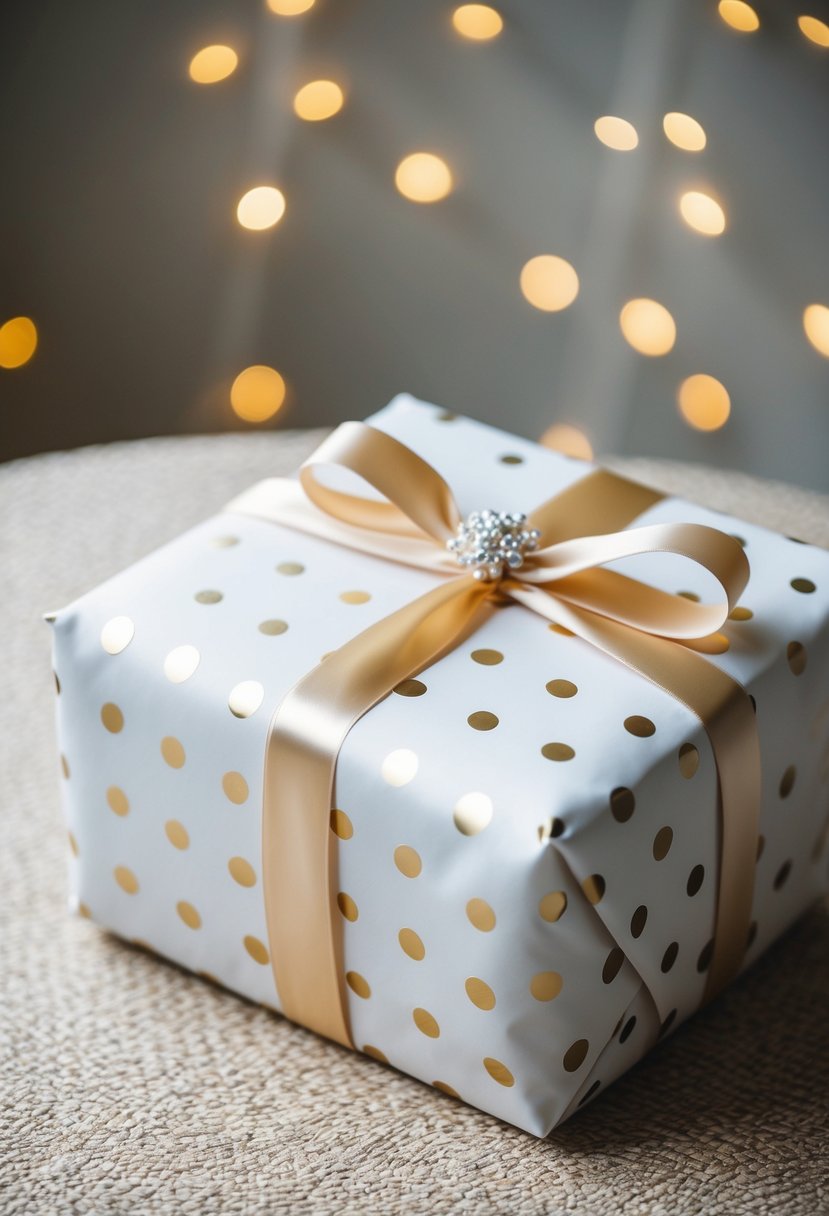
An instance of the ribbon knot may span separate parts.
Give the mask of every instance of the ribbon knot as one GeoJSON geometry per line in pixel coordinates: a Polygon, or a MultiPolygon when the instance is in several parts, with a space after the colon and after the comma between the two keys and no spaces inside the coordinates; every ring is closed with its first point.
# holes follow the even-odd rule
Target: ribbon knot
{"type": "Polygon", "coordinates": [[[300,470],[299,482],[275,479],[254,488],[228,508],[263,517],[388,561],[409,564],[444,576],[431,590],[362,631],[303,677],[285,697],[272,719],[266,755],[263,818],[263,882],[275,980],[284,1012],[294,1020],[351,1047],[338,924],[331,916],[336,858],[328,826],[338,752],[353,723],[402,681],[418,673],[472,632],[495,598],[512,600],[587,642],[669,693],[695,713],[710,738],[718,776],[720,863],[712,958],[706,980],[705,1000],[714,995],[741,967],[751,915],[760,794],[760,761],[755,719],[750,699],[736,680],[693,649],[696,641],[720,629],[746,585],[750,566],[736,539],[704,524],[668,523],[627,526],[663,496],[599,469],[535,509],[528,517],[493,511],[475,513],[464,522],[450,489],[438,472],[402,443],[366,424],[350,422],[338,426],[300,470]],[[723,596],[713,604],[693,602],[610,568],[645,554],[676,554],[707,570],[723,596]],[[369,483],[371,496],[347,492],[319,479],[321,466],[334,466],[369,483]]]}

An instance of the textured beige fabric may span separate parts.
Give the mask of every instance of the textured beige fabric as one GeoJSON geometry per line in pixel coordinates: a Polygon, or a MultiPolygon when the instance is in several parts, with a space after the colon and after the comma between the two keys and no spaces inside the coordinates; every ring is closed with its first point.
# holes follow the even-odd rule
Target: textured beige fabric
{"type": "MultiPolygon", "coordinates": [[[[41,457],[0,468],[0,634],[4,651],[0,705],[0,981],[0,1214],[166,1214],[377,1213],[583,1213],[588,1216],[770,1213],[809,1216],[829,1211],[826,1117],[829,1088],[829,915],[815,909],[732,989],[547,1141],[542,1143],[360,1056],[353,1056],[262,1010],[123,943],[65,912],[64,833],[59,819],[48,631],[39,618],[206,515],[261,476],[290,470],[321,435],[280,434],[144,441],[41,457]]],[[[829,546],[829,498],[691,466],[640,461],[616,465],[627,473],[829,546]]]]}

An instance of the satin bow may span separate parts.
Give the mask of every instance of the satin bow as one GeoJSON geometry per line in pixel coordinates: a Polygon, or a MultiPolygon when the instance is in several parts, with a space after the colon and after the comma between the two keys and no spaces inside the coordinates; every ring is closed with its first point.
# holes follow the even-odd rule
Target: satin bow
{"type": "Polygon", "coordinates": [[[462,519],[451,490],[435,469],[399,441],[368,425],[349,421],[336,429],[304,464],[297,481],[273,479],[254,487],[227,509],[256,515],[370,554],[445,575],[445,581],[373,625],[330,654],[289,691],[272,719],[266,755],[263,818],[263,877],[272,966],[285,1016],[351,1047],[338,937],[332,913],[332,845],[329,824],[338,751],[353,723],[403,680],[418,673],[471,632],[488,602],[507,597],[572,632],[682,701],[701,720],[711,741],[719,785],[720,866],[713,954],[706,981],[705,1000],[720,990],[741,967],[750,920],[760,795],[760,761],[755,718],[750,700],[740,685],[693,648],[723,625],[747,583],[750,565],[736,539],[706,525],[687,523],[625,527],[662,495],[599,469],[530,512],[527,526],[540,530],[538,549],[525,555],[524,566],[490,581],[477,581],[447,548],[462,519]],[[646,552],[678,554],[706,569],[720,585],[722,600],[706,605],[662,591],[605,566],[646,552]],[[351,470],[383,497],[366,497],[330,487],[317,474],[326,465],[351,470]]]}

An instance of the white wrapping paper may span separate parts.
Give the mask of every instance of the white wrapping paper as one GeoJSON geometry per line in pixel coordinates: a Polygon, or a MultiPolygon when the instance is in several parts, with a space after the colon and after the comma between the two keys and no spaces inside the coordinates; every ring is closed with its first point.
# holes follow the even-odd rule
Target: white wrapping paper
{"type": "MultiPolygon", "coordinates": [[[[665,692],[515,604],[497,612],[473,637],[372,709],[350,731],[339,757],[336,784],[339,884],[352,1034],[357,1047],[539,1136],[602,1089],[700,1005],[706,952],[713,931],[717,872],[716,780],[708,738],[693,715],[665,692]],[[563,743],[573,758],[550,760],[541,749],[563,743]]],[[[72,905],[106,927],[256,1001],[281,1008],[269,963],[260,863],[263,761],[269,722],[286,691],[327,652],[440,581],[436,575],[373,558],[255,518],[224,512],[202,524],[60,611],[53,623],[63,801],[71,842],[72,905]]],[[[756,700],[763,769],[762,835],[747,966],[817,897],[825,885],[827,744],[829,730],[829,553],[695,505],[668,497],[635,522],[699,521],[741,536],[751,563],[751,579],[719,652],[709,658],[746,686],[756,700]]],[[[369,421],[412,447],[448,480],[464,514],[474,509],[527,510],[584,476],[592,467],[402,395],[369,421]]],[[[624,571],[669,591],[707,595],[704,577],[673,555],[626,560],[624,571]]]]}

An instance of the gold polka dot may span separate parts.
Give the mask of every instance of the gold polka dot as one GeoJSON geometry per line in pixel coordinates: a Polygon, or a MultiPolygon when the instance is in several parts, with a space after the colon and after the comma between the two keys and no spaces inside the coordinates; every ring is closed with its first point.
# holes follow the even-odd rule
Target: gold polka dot
{"type": "Polygon", "coordinates": [[[581,1067],[585,1060],[589,1049],[589,1042],[585,1039],[578,1039],[568,1049],[563,1058],[563,1067],[568,1072],[575,1072],[581,1067]]]}
{"type": "Polygon", "coordinates": [[[688,646],[701,653],[708,654],[722,654],[727,652],[730,648],[730,641],[724,633],[716,632],[703,637],[690,640],[686,643],[688,646]]]}
{"type": "Polygon", "coordinates": [[[106,792],[106,796],[107,802],[111,810],[116,814],[123,817],[129,813],[130,805],[127,796],[121,788],[116,786],[110,786],[106,792]]]}
{"type": "Polygon", "coordinates": [[[165,736],[161,742],[161,752],[164,760],[170,767],[178,769],[184,765],[186,757],[184,748],[178,739],[172,736],[165,736]]]}
{"type": "Polygon", "coordinates": [[[285,576],[296,576],[304,572],[305,568],[303,564],[293,561],[286,561],[276,565],[276,571],[285,576]]]}
{"type": "Polygon", "coordinates": [[[440,1027],[433,1015],[423,1008],[417,1007],[412,1012],[412,1016],[415,1024],[420,1031],[429,1038],[438,1038],[440,1035],[440,1027]]]}
{"type": "Polygon", "coordinates": [[[390,752],[384,759],[381,766],[381,774],[384,780],[389,784],[396,787],[400,787],[410,782],[417,773],[419,761],[416,753],[409,749],[401,748],[390,752]]]}
{"type": "Polygon", "coordinates": [[[405,845],[401,845],[394,849],[394,861],[397,868],[406,878],[416,878],[421,873],[422,863],[419,855],[412,847],[405,845]]]}
{"type": "Polygon", "coordinates": [[[605,961],[602,972],[602,979],[604,984],[610,984],[617,976],[624,962],[625,958],[623,951],[618,947],[613,947],[609,953],[605,961]]]}
{"type": "Polygon", "coordinates": [[[575,636],[573,632],[567,628],[555,622],[553,622],[548,625],[549,630],[562,636],[569,637],[575,636]]]}
{"type": "Polygon", "coordinates": [[[534,975],[530,983],[530,992],[534,999],[541,1002],[547,1002],[555,999],[562,990],[563,982],[561,975],[554,971],[544,971],[534,975]]]}
{"type": "Polygon", "coordinates": [[[350,590],[341,593],[339,597],[342,602],[352,605],[358,605],[368,602],[371,598],[371,594],[363,590],[350,590]]]}
{"type": "Polygon", "coordinates": [[[487,902],[479,898],[473,898],[466,903],[466,915],[473,927],[483,932],[489,932],[495,927],[496,919],[494,911],[487,902]]]}
{"type": "Polygon", "coordinates": [[[372,1045],[367,1044],[362,1046],[362,1052],[372,1058],[386,1065],[389,1063],[387,1056],[378,1048],[372,1045]]]}
{"type": "Polygon", "coordinates": [[[624,728],[632,735],[638,737],[649,737],[653,735],[656,729],[655,725],[649,718],[639,715],[633,715],[628,717],[624,721],[624,728]]]}
{"type": "Polygon", "coordinates": [[[556,679],[549,681],[546,685],[546,689],[551,695],[561,699],[569,699],[576,695],[578,689],[576,684],[566,679],[556,679]]]}
{"type": "Polygon", "coordinates": [[[806,667],[807,661],[807,655],[806,648],[798,641],[790,641],[787,646],[787,661],[792,673],[798,676],[802,674],[806,667]]]}
{"type": "Polygon", "coordinates": [[[425,947],[419,935],[413,930],[409,928],[402,928],[398,934],[398,940],[402,950],[412,959],[416,961],[421,961],[425,956],[425,947]]]}
{"type": "Polygon", "coordinates": [[[478,1008],[484,1011],[490,1011],[495,1007],[496,997],[490,986],[484,981],[476,977],[469,977],[465,982],[465,990],[470,1001],[478,1008]]]}
{"type": "Polygon", "coordinates": [[[700,602],[700,597],[697,593],[685,590],[678,591],[677,595],[692,602],[700,602]]]}
{"type": "Polygon", "coordinates": [[[277,636],[285,633],[288,629],[288,624],[284,620],[276,619],[268,619],[261,622],[258,627],[259,632],[267,636],[277,636]]]}
{"type": "Polygon", "coordinates": [[[635,798],[633,792],[626,787],[618,787],[610,793],[610,803],[612,815],[617,822],[622,823],[627,822],[633,814],[635,809],[635,798]]]}
{"type": "Polygon", "coordinates": [[[522,456],[515,454],[506,454],[499,457],[500,462],[503,464],[512,466],[519,465],[524,463],[524,459],[522,456]]]}
{"type": "Polygon", "coordinates": [[[123,866],[116,866],[113,872],[115,879],[122,890],[128,894],[133,895],[137,893],[139,889],[138,879],[130,868],[123,866]]]}
{"type": "Polygon", "coordinates": [[[671,847],[673,839],[673,830],[668,826],[664,826],[655,835],[652,848],[653,856],[656,861],[661,861],[666,857],[671,847]]]}
{"type": "Polygon", "coordinates": [[[261,683],[251,680],[247,680],[239,683],[233,687],[228,698],[228,706],[231,712],[235,717],[243,719],[253,715],[260,707],[264,699],[265,691],[261,683]]]}
{"type": "Polygon", "coordinates": [[[470,792],[463,795],[455,805],[453,813],[454,824],[458,831],[467,836],[475,835],[486,828],[491,821],[493,814],[493,802],[486,794],[478,792],[470,792]]]}
{"type": "Polygon", "coordinates": [[[223,594],[220,591],[208,589],[197,592],[194,596],[195,601],[201,604],[208,605],[212,605],[221,602],[223,598],[223,594]]]}
{"type": "Polygon", "coordinates": [[[499,725],[499,718],[493,713],[489,711],[476,711],[468,716],[467,721],[471,728],[480,731],[488,731],[493,729],[499,725]]]}
{"type": "Polygon", "coordinates": [[[91,912],[88,906],[84,903],[80,902],[77,909],[78,915],[86,919],[91,919],[91,912]]]}
{"type": "Polygon", "coordinates": [[[122,729],[124,725],[124,717],[120,708],[115,704],[111,702],[107,702],[102,707],[100,713],[101,720],[106,730],[112,733],[119,733],[122,729]]]}
{"type": "Polygon", "coordinates": [[[171,683],[182,683],[191,677],[199,666],[200,656],[198,649],[191,645],[183,645],[175,648],[168,653],[164,661],[163,669],[166,677],[171,683]]]}
{"type": "Polygon", "coordinates": [[[242,774],[236,771],[228,771],[222,775],[222,788],[225,795],[233,804],[240,805],[246,801],[249,795],[249,789],[248,784],[242,774]]]}
{"type": "Polygon", "coordinates": [[[598,874],[593,874],[585,879],[581,885],[585,895],[591,904],[596,905],[601,902],[605,892],[606,886],[604,878],[598,874]]]}
{"type": "Polygon", "coordinates": [[[704,865],[698,864],[694,866],[689,875],[686,886],[686,892],[691,897],[695,896],[701,888],[705,875],[704,865]]]}
{"type": "Polygon", "coordinates": [[[677,958],[679,947],[677,942],[671,942],[665,951],[661,961],[660,968],[663,973],[668,973],[672,968],[677,958]]]}
{"type": "Polygon", "coordinates": [[[490,1077],[499,1084],[508,1088],[514,1086],[514,1077],[510,1070],[500,1061],[491,1057],[487,1057],[483,1059],[483,1064],[490,1077]]]}
{"type": "Polygon", "coordinates": [[[62,754],[60,756],[60,766],[63,777],[68,780],[70,777],[70,768],[66,756],[62,754]]]}
{"type": "Polygon", "coordinates": [[[686,779],[691,779],[697,771],[699,764],[699,752],[695,745],[690,743],[686,743],[680,746],[678,754],[678,763],[681,776],[686,779]]]}
{"type": "Polygon", "coordinates": [[[816,589],[816,585],[808,578],[798,577],[791,580],[790,585],[796,591],[803,594],[812,594],[816,589]]]}
{"type": "Polygon", "coordinates": [[[229,535],[212,538],[210,542],[213,547],[220,548],[229,548],[239,544],[239,538],[229,535]]]}
{"type": "Polygon", "coordinates": [[[796,778],[796,769],[794,765],[790,765],[786,769],[780,781],[779,788],[779,796],[784,799],[789,796],[794,786],[796,778]]]}
{"type": "Polygon", "coordinates": [[[729,614],[729,619],[739,622],[745,622],[753,619],[753,612],[749,607],[737,605],[729,614]]]}
{"type": "Polygon", "coordinates": [[[630,927],[631,936],[638,940],[644,930],[648,915],[648,908],[644,905],[639,905],[632,916],[630,927]]]}
{"type": "Polygon", "coordinates": [[[437,1080],[432,1082],[433,1087],[443,1093],[451,1097],[458,1099],[460,1096],[456,1090],[453,1087],[442,1081],[437,1080]]]}
{"type": "Polygon", "coordinates": [[[487,666],[492,666],[500,664],[503,660],[504,656],[500,651],[493,649],[483,648],[474,650],[471,653],[472,660],[479,664],[487,666]]]}
{"type": "Polygon", "coordinates": [[[177,912],[181,920],[191,929],[199,929],[202,923],[201,917],[197,909],[190,903],[186,901],[179,901],[176,905],[177,912]]]}
{"type": "Polygon", "coordinates": [[[78,844],[75,837],[71,831],[68,834],[68,840],[70,849],[74,857],[78,858],[79,852],[78,844]]]}
{"type": "Polygon", "coordinates": [[[182,823],[174,819],[166,821],[164,830],[168,840],[174,847],[180,850],[186,850],[189,846],[190,840],[188,832],[182,823]]]}
{"type": "Polygon", "coordinates": [[[345,919],[351,922],[355,922],[358,919],[359,911],[356,903],[351,896],[344,892],[339,892],[337,896],[337,903],[339,910],[345,919]]]}
{"type": "Polygon", "coordinates": [[[571,746],[561,742],[548,742],[541,747],[541,754],[549,760],[557,762],[565,762],[571,760],[575,755],[575,751],[571,746]]]}
{"type": "Polygon", "coordinates": [[[268,950],[261,940],[251,935],[246,935],[243,940],[243,944],[246,951],[255,962],[261,965],[266,965],[270,962],[268,950]]]}
{"type": "Polygon", "coordinates": [[[560,919],[567,907],[567,897],[564,891],[553,891],[546,894],[540,901],[538,907],[539,913],[543,920],[553,923],[560,919]]]}
{"type": "Polygon", "coordinates": [[[332,831],[342,840],[349,840],[353,835],[353,825],[348,815],[340,809],[335,808],[330,811],[330,826],[332,831]]]}
{"type": "Polygon", "coordinates": [[[251,887],[255,886],[257,881],[256,874],[251,864],[245,859],[239,856],[234,856],[228,862],[228,871],[235,882],[244,887],[251,887]]]}
{"type": "Polygon", "coordinates": [[[57,672],[53,671],[53,676],[55,685],[56,695],[60,696],[61,690],[61,686],[59,678],[57,672]]]}
{"type": "Polygon", "coordinates": [[[427,687],[422,681],[415,679],[407,679],[402,681],[394,687],[393,692],[401,696],[408,697],[418,697],[426,693],[427,687]]]}
{"type": "Polygon", "coordinates": [[[110,655],[116,655],[122,652],[129,644],[133,638],[135,630],[133,621],[128,616],[119,616],[109,620],[102,628],[100,638],[102,648],[110,655]]]}
{"type": "Polygon", "coordinates": [[[774,879],[773,884],[775,890],[780,890],[786,882],[790,874],[792,867],[792,860],[786,860],[781,866],[777,872],[774,879]]]}

